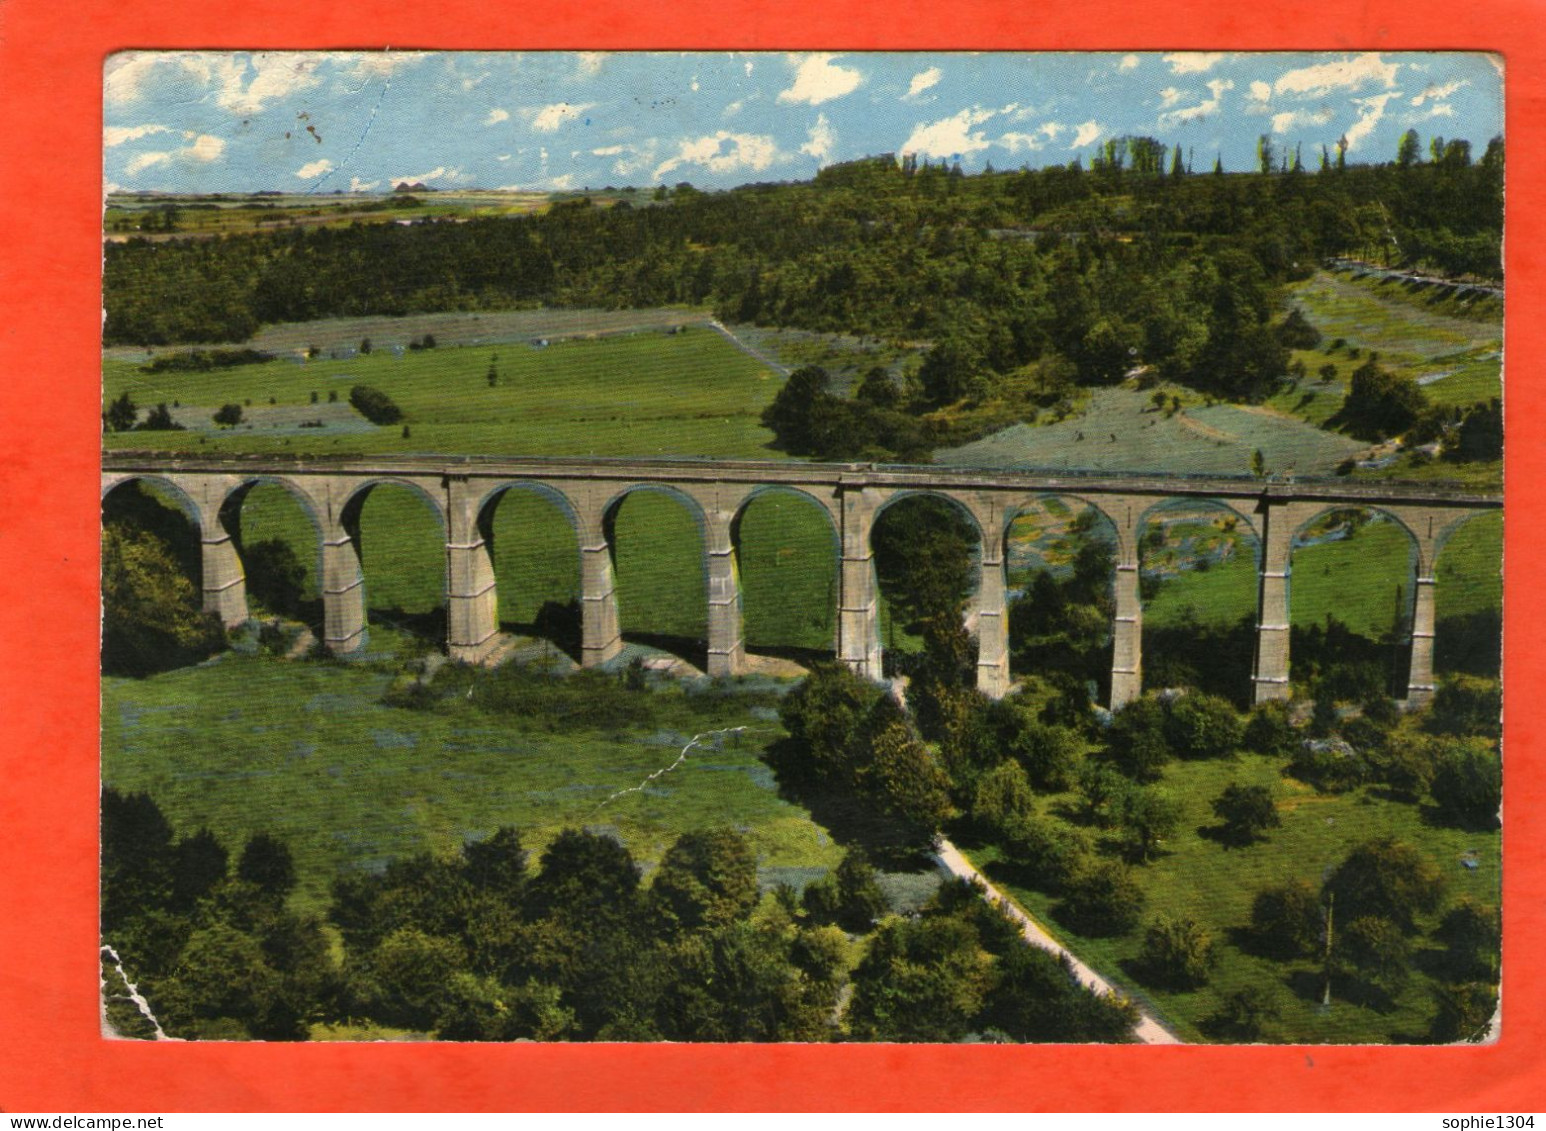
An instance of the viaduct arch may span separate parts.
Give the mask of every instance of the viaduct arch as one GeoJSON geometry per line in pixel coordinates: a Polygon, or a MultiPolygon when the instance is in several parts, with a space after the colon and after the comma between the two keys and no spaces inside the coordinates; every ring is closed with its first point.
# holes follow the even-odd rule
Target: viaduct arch
{"type": "Polygon", "coordinates": [[[703,533],[708,609],[708,672],[716,677],[739,674],[746,666],[735,534],[740,515],[752,499],[776,487],[806,496],[826,511],[835,532],[839,559],[836,657],[863,676],[881,679],[882,650],[871,534],[877,515],[894,500],[919,493],[945,497],[971,515],[981,535],[980,576],[970,612],[979,640],[978,688],[993,697],[1010,689],[1004,548],[1010,524],[1022,509],[1049,495],[1075,498],[1094,506],[1112,522],[1117,538],[1111,703],[1117,707],[1140,695],[1142,679],[1139,537],[1152,509],[1174,500],[1206,501],[1226,507],[1248,524],[1261,546],[1253,682],[1255,701],[1288,696],[1290,556],[1296,532],[1328,510],[1355,508],[1382,511],[1412,536],[1417,564],[1408,699],[1423,702],[1435,692],[1432,666],[1437,555],[1447,538],[1470,517],[1502,507],[1502,496],[1408,484],[1144,475],[1080,475],[888,465],[686,460],[508,459],[499,457],[181,458],[118,451],[103,456],[102,493],[131,480],[148,479],[173,489],[200,531],[204,606],[232,626],[248,618],[243,565],[229,529],[231,499],[258,481],[283,485],[313,518],[320,535],[325,645],[343,655],[365,643],[366,607],[357,536],[350,529],[351,501],[375,484],[404,484],[429,499],[446,532],[447,651],[454,658],[476,663],[494,648],[499,628],[495,576],[485,532],[489,506],[508,489],[531,489],[558,503],[577,531],[581,558],[582,664],[596,667],[616,657],[622,647],[607,514],[630,491],[647,488],[674,494],[692,509],[703,533]]]}

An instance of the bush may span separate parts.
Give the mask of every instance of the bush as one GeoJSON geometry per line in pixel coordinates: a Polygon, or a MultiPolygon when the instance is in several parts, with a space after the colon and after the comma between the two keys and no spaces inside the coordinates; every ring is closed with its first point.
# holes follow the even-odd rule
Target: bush
{"type": "Polygon", "coordinates": [[[1405,986],[1410,974],[1411,946],[1397,923],[1380,916],[1362,916],[1337,927],[1333,948],[1333,966],[1342,976],[1355,979],[1365,987],[1393,999],[1405,986]]]}
{"type": "Polygon", "coordinates": [[[1295,307],[1276,329],[1278,339],[1284,347],[1291,349],[1312,349],[1319,345],[1322,339],[1321,333],[1313,326],[1299,309],[1295,307]]]}
{"type": "Polygon", "coordinates": [[[213,422],[223,427],[234,427],[243,420],[243,408],[240,404],[232,403],[226,403],[213,416],[213,422]]]}
{"type": "Polygon", "coordinates": [[[1497,828],[1502,797],[1502,773],[1500,759],[1494,750],[1465,743],[1449,750],[1436,767],[1430,789],[1432,798],[1442,816],[1451,823],[1472,829],[1483,830],[1497,828]]]}
{"type": "Polygon", "coordinates": [[[400,409],[386,394],[375,388],[361,384],[352,387],[349,397],[350,404],[363,416],[372,423],[379,425],[389,425],[399,422],[403,415],[400,409]]]}
{"type": "Polygon", "coordinates": [[[1496,738],[1501,735],[1501,686],[1498,681],[1460,674],[1448,680],[1438,689],[1425,728],[1433,733],[1464,736],[1475,735],[1496,738]]]}
{"type": "Polygon", "coordinates": [[[1083,934],[1094,936],[1109,936],[1127,933],[1136,926],[1146,898],[1127,866],[1113,860],[1088,860],[1070,880],[1060,906],[1060,915],[1083,934]]]}
{"type": "Polygon", "coordinates": [[[1271,993],[1257,986],[1248,986],[1227,996],[1219,1009],[1205,1023],[1207,1029],[1215,1035],[1238,1042],[1248,1043],[1257,1041],[1262,1037],[1269,1023],[1281,1018],[1281,1008],[1271,993]]]}
{"type": "Polygon", "coordinates": [[[1245,846],[1265,837],[1266,830],[1281,826],[1281,819],[1274,804],[1270,789],[1261,785],[1243,786],[1231,783],[1212,804],[1213,811],[1223,823],[1223,835],[1229,843],[1245,846]]]}
{"type": "Polygon", "coordinates": [[[1251,913],[1251,929],[1258,947],[1264,951],[1280,958],[1298,958],[1315,954],[1322,939],[1323,913],[1321,902],[1313,887],[1307,881],[1295,880],[1286,884],[1261,891],[1254,900],[1251,913]]]}
{"type": "Polygon", "coordinates": [[[1244,726],[1232,705],[1222,697],[1199,692],[1192,692],[1178,698],[1170,706],[1165,728],[1169,746],[1174,753],[1183,758],[1208,758],[1231,757],[1237,753],[1244,737],[1244,726]]]}
{"type": "Polygon", "coordinates": [[[1058,822],[1040,819],[1024,819],[1006,831],[1004,847],[1011,860],[1035,873],[1035,886],[1051,894],[1062,892],[1085,867],[1093,852],[1093,842],[1083,831],[1058,822]]]}
{"type": "Polygon", "coordinates": [[[971,807],[972,820],[988,837],[1001,838],[1007,830],[1034,814],[1034,796],[1025,769],[1016,761],[1006,760],[983,775],[978,781],[971,807]]]}
{"type": "Polygon", "coordinates": [[[1339,739],[1306,739],[1295,752],[1288,768],[1289,775],[1314,786],[1319,792],[1339,793],[1356,787],[1369,779],[1370,773],[1368,765],[1351,745],[1339,739]]]}
{"type": "Polygon", "coordinates": [[[851,934],[867,933],[886,912],[886,901],[878,883],[876,873],[862,851],[851,848],[836,869],[806,887],[802,901],[804,908],[814,921],[821,924],[835,924],[851,934]]]}
{"type": "Polygon", "coordinates": [[[1429,1030],[1429,1037],[1437,1043],[1482,1042],[1488,1037],[1497,1008],[1497,988],[1492,984],[1468,983],[1452,987],[1438,986],[1433,991],[1437,1009],[1429,1030]]]}
{"type": "Polygon", "coordinates": [[[1334,897],[1338,920],[1369,917],[1387,919],[1409,933],[1415,931],[1417,917],[1433,913],[1442,904],[1444,888],[1437,866],[1417,849],[1406,843],[1388,837],[1364,843],[1352,851],[1327,882],[1327,892],[1334,897]]]}
{"type": "Polygon", "coordinates": [[[1167,713],[1164,703],[1153,696],[1144,696],[1125,705],[1116,713],[1107,738],[1108,748],[1114,762],[1124,773],[1138,781],[1156,781],[1173,754],[1168,738],[1167,713]]]}
{"type": "Polygon", "coordinates": [[[1284,756],[1293,752],[1297,739],[1297,734],[1290,720],[1288,702],[1281,700],[1268,700],[1254,706],[1243,733],[1242,742],[1245,748],[1267,756],[1284,756]]]}
{"type": "Polygon", "coordinates": [[[1179,990],[1190,990],[1205,984],[1218,958],[1212,936],[1192,918],[1174,918],[1162,915],[1152,922],[1147,931],[1139,960],[1148,980],[1156,984],[1179,990]]]}

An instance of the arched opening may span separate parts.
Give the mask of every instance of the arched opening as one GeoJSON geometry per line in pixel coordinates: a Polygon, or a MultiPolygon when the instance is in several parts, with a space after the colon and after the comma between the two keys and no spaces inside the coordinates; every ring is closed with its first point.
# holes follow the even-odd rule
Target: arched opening
{"type": "Polygon", "coordinates": [[[1045,496],[1017,509],[1006,530],[1004,546],[1007,575],[1010,669],[1018,676],[1036,676],[1060,682],[1075,681],[1097,702],[1109,702],[1113,651],[1114,583],[1118,541],[1116,526],[1101,509],[1081,499],[1065,496],[1045,496]]]}
{"type": "Polygon", "coordinates": [[[708,598],[705,535],[701,513],[693,501],[670,489],[645,486],[630,488],[606,510],[605,535],[611,550],[620,629],[627,646],[648,665],[653,664],[650,653],[665,653],[705,672],[708,661],[708,598]]]}
{"type": "Polygon", "coordinates": [[[292,489],[277,481],[255,479],[232,492],[222,508],[222,523],[235,542],[243,565],[250,611],[255,618],[267,616],[298,620],[317,631],[323,620],[321,587],[322,567],[321,531],[312,511],[292,489]]]}
{"type": "Polygon", "coordinates": [[[541,642],[538,646],[545,654],[554,646],[578,663],[581,643],[581,571],[579,542],[572,514],[562,497],[538,485],[515,484],[502,489],[486,502],[479,516],[479,528],[492,562],[498,599],[498,621],[501,631],[541,642]]]}
{"type": "Polygon", "coordinates": [[[1293,682],[1309,688],[1313,699],[1319,687],[1339,701],[1362,701],[1383,695],[1406,698],[1416,577],[1416,544],[1410,532],[1392,516],[1369,508],[1343,508],[1325,511],[1300,528],[1291,544],[1289,573],[1290,675],[1293,682]]]}
{"type": "Polygon", "coordinates": [[[744,642],[748,650],[805,662],[832,658],[835,647],[840,551],[837,533],[828,510],[805,493],[786,489],[776,489],[756,494],[742,509],[731,527],[741,586],[744,642]]]}
{"type": "Polygon", "coordinates": [[[384,480],[366,486],[350,498],[343,509],[343,524],[354,544],[364,582],[366,619],[372,630],[372,648],[440,649],[446,641],[446,533],[439,509],[415,487],[384,480]]]}
{"type": "Polygon", "coordinates": [[[1500,674],[1502,638],[1502,576],[1503,518],[1498,511],[1467,519],[1444,541],[1438,553],[1436,565],[1434,667],[1437,674],[1462,673],[1494,678],[1500,674]]]}
{"type": "Polygon", "coordinates": [[[197,508],[182,492],[162,480],[132,479],[115,486],[103,498],[102,567],[103,630],[102,669],[108,675],[144,676],[200,661],[224,646],[224,633],[218,617],[205,611],[203,598],[202,539],[197,508]]]}
{"type": "Polygon", "coordinates": [[[982,533],[970,511],[949,496],[912,492],[892,499],[876,513],[870,538],[878,589],[883,668],[887,675],[915,673],[921,663],[929,662],[935,677],[973,687],[977,645],[969,636],[975,626],[966,622],[981,580],[982,533]]]}
{"type": "Polygon", "coordinates": [[[1159,505],[1146,513],[1138,541],[1142,611],[1143,688],[1191,687],[1230,699],[1242,708],[1251,705],[1261,543],[1247,519],[1225,505],[1210,501],[1175,499],[1159,505]]]}

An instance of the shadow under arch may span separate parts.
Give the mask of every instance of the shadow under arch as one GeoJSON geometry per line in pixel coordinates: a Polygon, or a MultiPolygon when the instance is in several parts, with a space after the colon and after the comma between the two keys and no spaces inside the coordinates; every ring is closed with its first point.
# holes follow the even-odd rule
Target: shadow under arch
{"type": "Polygon", "coordinates": [[[255,600],[271,613],[296,616],[315,629],[322,625],[323,527],[316,509],[316,501],[303,489],[282,475],[263,475],[245,479],[230,490],[220,503],[219,522],[231,539],[242,565],[249,601],[255,600]],[[303,573],[299,579],[287,576],[291,568],[283,551],[272,548],[276,545],[286,547],[303,573]],[[293,519],[298,512],[305,527],[293,519]]]}
{"type": "Polygon", "coordinates": [[[1254,525],[1235,507],[1221,500],[1202,498],[1166,498],[1143,512],[1138,525],[1139,589],[1143,607],[1142,640],[1144,690],[1186,686],[1227,698],[1241,708],[1249,708],[1254,693],[1253,668],[1263,546],[1254,525]]]}
{"type": "Polygon", "coordinates": [[[701,671],[707,671],[709,646],[708,581],[709,532],[702,506],[690,495],[668,484],[632,484],[613,495],[602,511],[602,530],[612,561],[619,628],[624,642],[672,654],[701,671]]]}
{"type": "Polygon", "coordinates": [[[448,563],[446,517],[439,501],[419,484],[394,477],[380,477],[361,484],[346,498],[339,512],[340,524],[352,543],[359,563],[367,622],[381,624],[405,632],[425,646],[443,650],[447,640],[448,563]],[[433,524],[425,521],[425,510],[433,517],[433,524]]]}
{"type": "Polygon", "coordinates": [[[1288,592],[1290,634],[1289,675],[1296,684],[1327,680],[1336,687],[1338,699],[1355,700],[1378,695],[1406,698],[1409,680],[1416,581],[1421,567],[1419,539],[1399,517],[1375,505],[1329,505],[1299,524],[1290,542],[1288,592]]]}
{"type": "Polygon", "coordinates": [[[841,582],[841,538],[831,510],[811,493],[795,487],[776,485],[758,487],[742,502],[731,521],[730,534],[742,604],[743,640],[748,651],[791,659],[805,664],[834,658],[837,648],[839,594],[841,582]]]}
{"type": "Polygon", "coordinates": [[[499,630],[546,640],[577,663],[581,660],[582,629],[580,604],[582,564],[579,521],[573,502],[560,490],[538,480],[515,480],[499,483],[478,501],[477,524],[495,581],[499,630]]]}
{"type": "Polygon", "coordinates": [[[1441,532],[1437,540],[1432,574],[1436,580],[1435,603],[1434,669],[1436,674],[1465,674],[1494,678],[1501,672],[1502,644],[1503,515],[1497,511],[1465,516],[1441,532]]]}
{"type": "Polygon", "coordinates": [[[966,630],[975,636],[976,625],[970,613],[982,585],[981,568],[988,535],[969,506],[948,492],[905,487],[878,504],[871,520],[869,539],[876,581],[883,673],[892,676],[908,665],[905,657],[922,653],[921,618],[931,615],[931,606],[958,601],[966,630]]]}
{"type": "Polygon", "coordinates": [[[170,478],[151,474],[130,476],[113,483],[102,492],[102,519],[104,526],[110,523],[128,523],[154,534],[165,543],[195,588],[202,587],[203,573],[201,547],[203,535],[202,513],[198,503],[170,478]]]}
{"type": "Polygon", "coordinates": [[[1002,539],[1005,566],[1007,627],[1011,674],[1077,682],[1087,690],[1093,685],[1092,702],[1106,702],[1110,700],[1114,643],[1116,565],[1122,554],[1120,526],[1099,502],[1071,493],[1048,491],[1020,501],[1005,510],[1002,539]]]}

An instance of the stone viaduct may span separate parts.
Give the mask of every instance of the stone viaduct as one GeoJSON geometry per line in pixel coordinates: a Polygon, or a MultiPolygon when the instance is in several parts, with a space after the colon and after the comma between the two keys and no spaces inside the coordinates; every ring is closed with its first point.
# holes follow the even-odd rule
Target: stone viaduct
{"type": "Polygon", "coordinates": [[[575,529],[581,556],[582,663],[594,667],[615,658],[622,646],[607,519],[624,497],[636,489],[668,492],[688,507],[702,531],[707,582],[709,675],[735,675],[745,668],[735,537],[737,519],[750,501],[769,490],[797,491],[822,508],[830,521],[840,568],[835,655],[863,676],[881,678],[882,648],[870,535],[877,516],[894,500],[920,494],[945,497],[967,512],[980,532],[980,578],[971,614],[979,644],[978,688],[994,697],[1010,688],[1004,548],[1010,524],[1023,509],[1047,497],[1073,498],[1092,504],[1110,520],[1116,532],[1115,613],[1111,701],[1117,707],[1140,694],[1142,663],[1138,541],[1151,511],[1173,500],[1215,503],[1237,514],[1258,539],[1259,602],[1253,679],[1255,701],[1288,696],[1290,555],[1296,533],[1326,511],[1356,507],[1385,513],[1408,531],[1415,551],[1416,577],[1408,699],[1421,702],[1433,695],[1435,564],[1444,542],[1467,518],[1502,507],[1502,497],[1422,485],[1145,475],[1113,476],[885,465],[671,460],[531,459],[489,457],[181,458],[125,452],[103,454],[102,493],[134,479],[169,487],[201,534],[204,604],[231,626],[248,618],[244,571],[233,536],[243,496],[256,483],[280,484],[307,510],[320,536],[325,645],[343,655],[365,643],[366,609],[357,520],[364,498],[375,485],[400,484],[418,492],[438,513],[446,538],[447,649],[452,658],[476,663],[493,648],[498,632],[497,593],[487,534],[494,505],[506,490],[534,490],[558,505],[575,529]]]}

